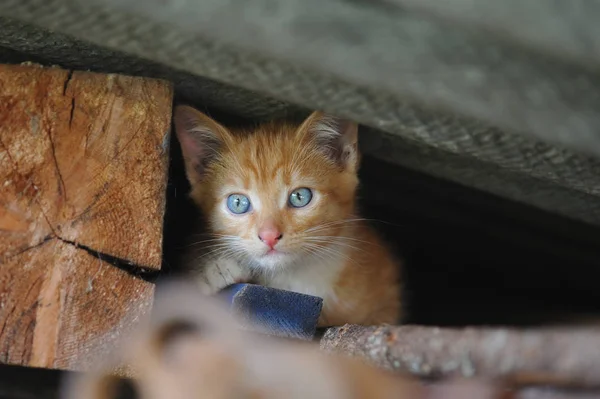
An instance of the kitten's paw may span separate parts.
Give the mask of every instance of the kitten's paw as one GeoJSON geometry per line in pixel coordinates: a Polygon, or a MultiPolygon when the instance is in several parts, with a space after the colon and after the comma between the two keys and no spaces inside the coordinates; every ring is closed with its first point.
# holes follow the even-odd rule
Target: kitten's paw
{"type": "Polygon", "coordinates": [[[251,280],[251,274],[247,269],[239,265],[236,261],[229,259],[218,259],[206,264],[200,273],[198,280],[198,284],[201,291],[204,295],[213,295],[222,289],[233,284],[247,282],[251,280]]]}

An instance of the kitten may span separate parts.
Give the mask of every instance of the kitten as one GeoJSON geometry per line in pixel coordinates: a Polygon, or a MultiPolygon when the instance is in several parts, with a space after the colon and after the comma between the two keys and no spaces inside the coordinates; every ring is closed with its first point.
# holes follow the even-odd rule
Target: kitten
{"type": "Polygon", "coordinates": [[[182,148],[187,177],[191,185],[191,197],[206,217],[209,239],[199,243],[199,247],[190,252],[190,261],[205,292],[210,294],[234,282],[253,282],[267,286],[318,296],[324,299],[320,326],[341,325],[345,323],[364,324],[397,323],[401,315],[399,265],[370,226],[356,212],[357,171],[360,157],[357,147],[357,124],[315,111],[300,126],[273,122],[262,125],[250,131],[229,130],[202,113],[187,106],[177,106],[174,117],[176,132],[182,148]]]}

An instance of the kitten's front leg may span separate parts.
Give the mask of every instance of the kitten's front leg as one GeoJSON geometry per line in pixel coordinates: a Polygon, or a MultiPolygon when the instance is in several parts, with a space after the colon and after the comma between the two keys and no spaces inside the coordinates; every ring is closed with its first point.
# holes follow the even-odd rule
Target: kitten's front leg
{"type": "Polygon", "coordinates": [[[221,258],[216,258],[207,262],[199,271],[197,275],[197,281],[202,293],[206,295],[212,295],[224,288],[232,284],[249,282],[252,276],[248,268],[244,267],[234,260],[221,258]]]}

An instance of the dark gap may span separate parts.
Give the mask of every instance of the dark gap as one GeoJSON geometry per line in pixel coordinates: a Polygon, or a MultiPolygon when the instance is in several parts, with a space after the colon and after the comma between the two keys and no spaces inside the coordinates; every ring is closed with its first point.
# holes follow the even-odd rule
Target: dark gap
{"type": "Polygon", "coordinates": [[[74,72],[72,69],[68,71],[67,79],[66,77],[63,87],[63,96],[65,96],[68,88],[68,86],[72,78],[74,72]]]}
{"type": "Polygon", "coordinates": [[[133,380],[121,378],[113,377],[115,385],[114,396],[113,398],[105,398],[108,399],[136,399],[141,397],[135,384],[133,380]]]}
{"type": "Polygon", "coordinates": [[[383,221],[374,223],[405,261],[406,301],[409,313],[408,323],[439,325],[496,324],[532,325],[582,320],[600,313],[600,295],[594,283],[600,275],[600,229],[488,194],[366,157],[363,163],[361,196],[364,216],[383,221]]]}
{"type": "Polygon", "coordinates": [[[100,260],[125,272],[135,278],[138,278],[154,285],[161,271],[144,266],[137,265],[127,260],[97,251],[87,246],[61,238],[58,238],[62,241],[85,251],[92,256],[100,260]]]}
{"type": "Polygon", "coordinates": [[[66,373],[56,370],[33,368],[9,365],[0,365],[0,399],[52,399],[57,398],[62,378],[66,373]]]}
{"type": "MultiPolygon", "coordinates": [[[[59,398],[63,389],[65,389],[65,382],[77,376],[80,373],[53,369],[47,369],[9,365],[0,364],[0,399],[55,399],[59,398]]],[[[115,395],[107,399],[134,399],[139,397],[136,388],[131,380],[114,377],[114,381],[115,395]]]]}
{"type": "Polygon", "coordinates": [[[197,209],[192,203],[188,196],[190,190],[190,186],[187,180],[180,146],[173,125],[171,132],[169,175],[166,190],[166,205],[163,229],[163,258],[161,270],[162,277],[168,277],[179,276],[182,272],[182,262],[181,255],[186,249],[185,241],[194,233],[194,227],[201,217],[197,209]]]}
{"type": "Polygon", "coordinates": [[[71,129],[74,116],[75,106],[75,98],[74,96],[71,100],[71,105],[69,121],[69,129],[71,129]]]}
{"type": "Polygon", "coordinates": [[[320,328],[316,328],[315,335],[314,333],[313,341],[318,342],[322,339],[328,328],[324,327],[318,327],[320,328]]]}
{"type": "Polygon", "coordinates": [[[35,55],[26,54],[22,52],[5,47],[0,46],[0,62],[10,64],[17,64],[21,63],[30,62],[39,64],[44,65],[50,66],[52,64],[35,55]]]}

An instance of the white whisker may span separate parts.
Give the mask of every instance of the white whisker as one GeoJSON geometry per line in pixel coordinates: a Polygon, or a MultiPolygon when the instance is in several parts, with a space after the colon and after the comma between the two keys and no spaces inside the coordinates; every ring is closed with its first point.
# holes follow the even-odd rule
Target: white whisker
{"type": "Polygon", "coordinates": [[[331,240],[307,240],[307,241],[320,243],[323,244],[328,244],[332,246],[336,246],[336,245],[355,250],[359,252],[366,252],[365,250],[359,247],[347,243],[331,240]]]}
{"type": "Polygon", "coordinates": [[[371,244],[371,242],[365,240],[357,239],[352,237],[342,236],[328,236],[330,235],[324,236],[314,236],[310,235],[312,236],[307,237],[307,239],[320,239],[324,240],[333,239],[343,241],[349,241],[367,244],[371,244]]]}
{"type": "Polygon", "coordinates": [[[355,218],[353,219],[346,219],[334,221],[327,222],[304,230],[304,233],[315,232],[323,229],[330,228],[336,226],[344,225],[352,223],[356,223],[364,221],[368,221],[370,219],[359,218],[355,218]]]}

